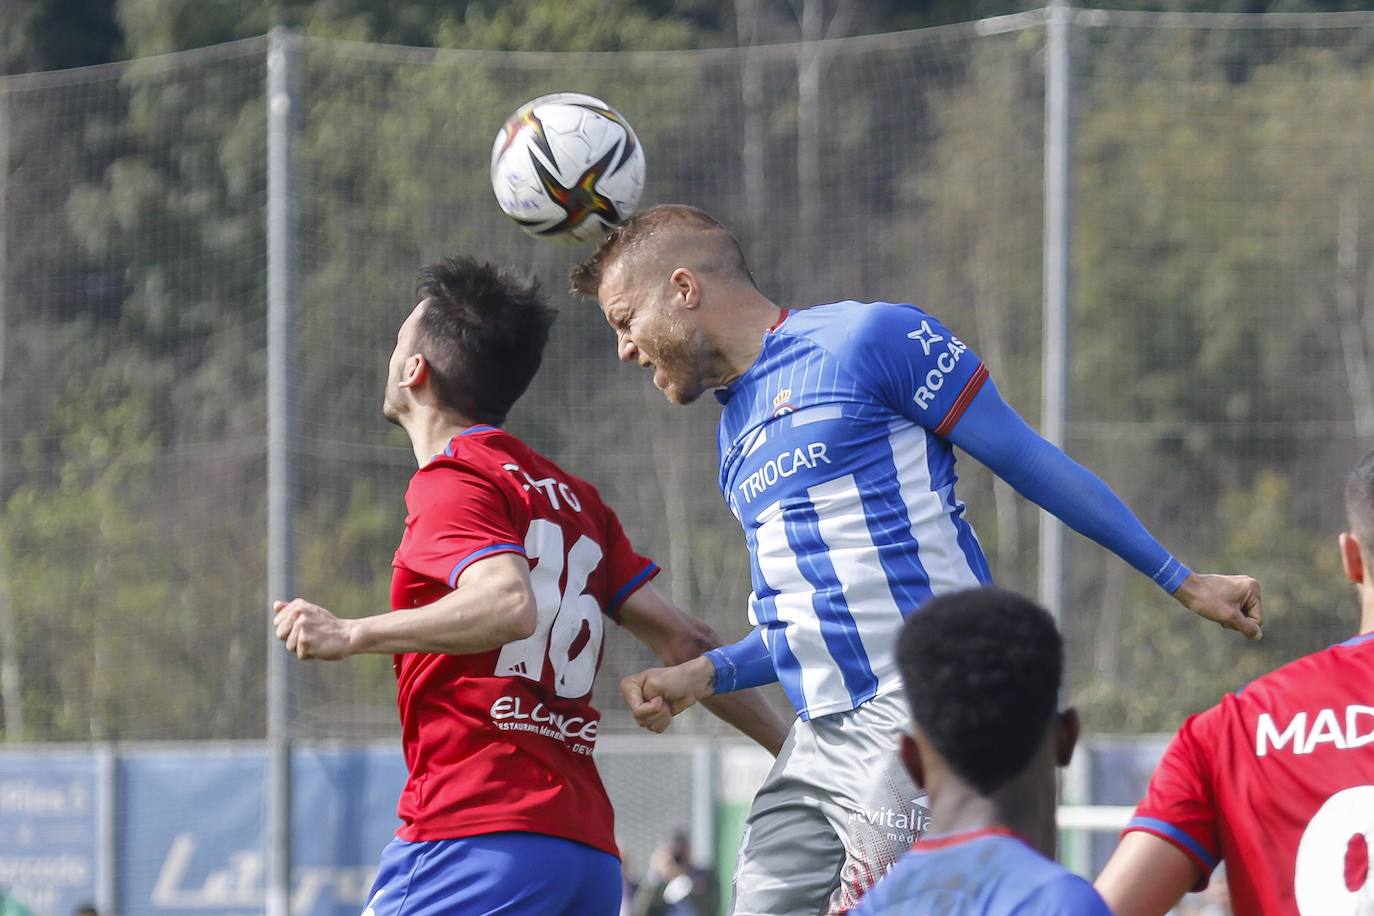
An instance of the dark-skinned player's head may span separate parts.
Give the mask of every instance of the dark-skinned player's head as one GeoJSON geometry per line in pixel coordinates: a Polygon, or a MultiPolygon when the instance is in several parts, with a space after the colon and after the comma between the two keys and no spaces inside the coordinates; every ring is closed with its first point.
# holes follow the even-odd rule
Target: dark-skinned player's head
{"type": "Polygon", "coordinates": [[[1374,496],[1374,452],[1370,452],[1360,461],[1348,476],[1344,493],[1348,527],[1339,537],[1343,565],[1347,578],[1357,586],[1364,618],[1361,628],[1363,632],[1374,625],[1374,567],[1370,566],[1374,558],[1374,496]]]}
{"type": "Polygon", "coordinates": [[[442,260],[423,269],[418,276],[415,307],[399,329],[396,346],[389,362],[383,410],[387,419],[399,424],[418,404],[444,411],[469,422],[500,425],[536,374],[557,312],[545,300],[536,281],[518,278],[489,263],[463,257],[442,260]]]}
{"type": "Polygon", "coordinates": [[[954,778],[986,797],[1021,781],[1038,785],[1047,779],[1052,793],[1054,767],[1066,765],[1077,737],[1077,719],[1073,711],[1057,711],[1063,670],[1063,643],[1053,618],[1032,601],[1011,592],[986,587],[935,598],[907,619],[898,638],[897,659],[912,712],[914,737],[904,737],[902,756],[915,781],[929,791],[937,805],[939,790],[954,778]]]}
{"type": "Polygon", "coordinates": [[[617,336],[618,357],[654,369],[654,383],[672,403],[685,404],[696,400],[710,384],[707,374],[713,355],[708,338],[721,311],[742,291],[758,292],[738,241],[723,225],[702,211],[685,205],[660,205],[636,215],[611,232],[593,254],[570,273],[573,293],[595,298],[617,336]]]}

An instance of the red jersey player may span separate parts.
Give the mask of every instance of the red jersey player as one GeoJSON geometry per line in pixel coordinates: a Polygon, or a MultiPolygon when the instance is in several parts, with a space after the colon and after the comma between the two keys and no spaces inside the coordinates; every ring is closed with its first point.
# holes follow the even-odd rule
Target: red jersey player
{"type": "MultiPolygon", "coordinates": [[[[405,530],[393,564],[392,613],[347,620],[303,599],[274,603],[276,635],[301,658],[336,659],[364,652],[393,654],[408,779],[397,810],[404,824],[384,853],[367,912],[371,916],[506,913],[592,916],[619,912],[622,885],[610,804],[592,758],[600,719],[590,695],[601,658],[605,616],[627,628],[660,656],[683,661],[720,642],[705,625],[684,615],[647,584],[659,568],[632,548],[615,515],[592,488],[499,427],[536,372],[554,315],[533,284],[520,283],[488,264],[456,258],[422,272],[417,305],[401,327],[389,365],[383,413],[407,431],[420,467],[407,488],[405,530]]],[[[724,702],[714,710],[776,753],[787,729],[759,696],[724,702]]]]}
{"type": "Polygon", "coordinates": [[[1374,913],[1374,876],[1371,872],[1371,846],[1374,842],[1374,551],[1374,456],[1371,452],[1351,474],[1345,492],[1350,531],[1339,536],[1344,573],[1356,587],[1362,612],[1359,636],[1300,659],[1262,677],[1207,711],[1188,719],[1166,751],[1116,851],[1096,884],[1116,916],[1166,913],[1188,890],[1203,887],[1218,861],[1225,860],[1233,909],[1237,916],[1292,914],[1327,916],[1374,913]]]}

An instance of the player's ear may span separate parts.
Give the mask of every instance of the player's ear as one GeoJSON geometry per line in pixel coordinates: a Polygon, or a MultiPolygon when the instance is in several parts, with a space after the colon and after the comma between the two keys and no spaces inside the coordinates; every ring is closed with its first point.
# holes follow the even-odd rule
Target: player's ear
{"type": "Polygon", "coordinates": [[[1074,750],[1080,736],[1081,724],[1076,708],[1070,707],[1056,714],[1054,723],[1056,764],[1060,767],[1066,767],[1070,764],[1074,750]]]}
{"type": "Polygon", "coordinates": [[[673,290],[675,300],[682,306],[690,309],[696,308],[700,301],[700,287],[697,278],[689,268],[683,267],[677,267],[670,276],[670,284],[673,290]]]}
{"type": "Polygon", "coordinates": [[[428,376],[428,366],[427,361],[423,355],[415,354],[408,357],[403,366],[399,386],[403,388],[415,388],[422,384],[428,376]]]}
{"type": "Polygon", "coordinates": [[[908,733],[904,733],[901,738],[899,752],[903,765],[911,777],[915,785],[924,789],[925,783],[925,767],[918,744],[914,737],[908,733]]]}
{"type": "Polygon", "coordinates": [[[1339,535],[1339,543],[1344,573],[1350,582],[1357,585],[1363,584],[1365,580],[1365,571],[1361,544],[1355,536],[1348,532],[1344,532],[1339,535]]]}

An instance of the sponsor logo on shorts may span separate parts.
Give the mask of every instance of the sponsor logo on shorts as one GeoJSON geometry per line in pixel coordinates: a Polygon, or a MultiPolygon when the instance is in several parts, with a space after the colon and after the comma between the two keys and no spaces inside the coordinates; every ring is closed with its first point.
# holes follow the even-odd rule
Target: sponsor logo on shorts
{"type": "Polygon", "coordinates": [[[910,844],[930,829],[930,817],[928,808],[913,804],[908,807],[900,809],[884,806],[850,811],[849,819],[854,826],[866,825],[876,830],[887,833],[887,839],[910,844]]]}

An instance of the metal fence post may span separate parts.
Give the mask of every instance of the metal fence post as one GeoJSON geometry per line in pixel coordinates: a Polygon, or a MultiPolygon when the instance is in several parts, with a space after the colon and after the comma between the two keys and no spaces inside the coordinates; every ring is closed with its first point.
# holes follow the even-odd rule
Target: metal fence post
{"type": "MultiPolygon", "coordinates": [[[[17,742],[23,738],[24,727],[17,625],[9,595],[9,586],[4,563],[0,559],[0,712],[4,719],[4,733],[6,741],[17,742]]],[[[8,86],[0,85],[0,392],[2,392],[5,371],[8,273],[8,184],[11,141],[10,108],[11,93],[8,86]]],[[[4,468],[4,431],[0,428],[0,473],[4,468]]],[[[0,424],[4,420],[3,399],[0,395],[0,424]]],[[[0,76],[4,73],[3,63],[0,63],[0,76]]]]}
{"type": "Polygon", "coordinates": [[[118,913],[118,899],[119,852],[117,837],[118,797],[118,751],[113,744],[106,742],[96,747],[96,812],[97,844],[95,898],[96,909],[102,913],[118,913]]]}
{"type": "Polygon", "coordinates": [[[715,822],[716,796],[715,774],[717,749],[704,743],[693,749],[691,833],[692,865],[703,868],[712,868],[716,859],[716,826],[715,822]]]}
{"type": "MultiPolygon", "coordinates": [[[[292,289],[293,224],[290,194],[291,129],[293,112],[292,77],[293,38],[283,27],[275,27],[269,35],[267,66],[268,123],[267,218],[267,398],[268,606],[275,597],[290,600],[294,595],[293,529],[292,524],[293,496],[291,457],[291,371],[293,294],[292,289]]],[[[292,710],[290,658],[276,639],[269,622],[267,629],[268,651],[267,723],[268,755],[266,809],[267,916],[288,916],[290,905],[292,828],[291,821],[291,719],[292,710]]]]}
{"type": "MultiPolygon", "coordinates": [[[[1070,287],[1071,222],[1070,191],[1071,114],[1070,107],[1070,29],[1073,12],[1065,0],[1054,0],[1046,10],[1047,28],[1045,79],[1044,182],[1044,277],[1041,433],[1051,442],[1061,447],[1065,444],[1068,376],[1068,318],[1070,287]]],[[[1042,604],[1059,619],[1062,613],[1063,583],[1063,527],[1055,517],[1042,510],[1039,529],[1039,597],[1042,604]]]]}

